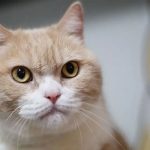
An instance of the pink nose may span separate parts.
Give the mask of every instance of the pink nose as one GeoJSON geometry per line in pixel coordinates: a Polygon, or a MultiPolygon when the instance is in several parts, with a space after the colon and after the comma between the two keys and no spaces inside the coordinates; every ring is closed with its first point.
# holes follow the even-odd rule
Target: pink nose
{"type": "Polygon", "coordinates": [[[54,94],[51,94],[45,98],[49,99],[54,105],[60,96],[60,93],[52,93],[54,94]]]}

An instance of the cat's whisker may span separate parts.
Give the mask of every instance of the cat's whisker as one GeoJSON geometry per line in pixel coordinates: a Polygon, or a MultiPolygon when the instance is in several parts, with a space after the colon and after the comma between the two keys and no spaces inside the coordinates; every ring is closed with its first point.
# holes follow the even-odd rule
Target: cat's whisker
{"type": "Polygon", "coordinates": [[[23,119],[21,118],[17,119],[19,118],[17,118],[14,120],[18,119],[18,121],[16,122],[15,123],[13,127],[12,128],[14,129],[18,127],[20,123],[23,119]]]}
{"type": "Polygon", "coordinates": [[[25,125],[28,121],[29,120],[26,120],[22,119],[22,125],[20,125],[20,128],[18,133],[17,144],[17,150],[19,150],[19,144],[21,136],[21,134],[25,125]]]}
{"type": "Polygon", "coordinates": [[[83,149],[83,138],[82,134],[78,121],[74,119],[76,126],[79,132],[80,139],[81,149],[83,149]]]}
{"type": "MultiPolygon", "coordinates": [[[[21,121],[21,118],[17,118],[17,116],[14,121],[17,120],[17,122],[15,122],[15,125],[12,126],[11,124],[11,128],[14,130],[16,129],[16,125],[19,124],[20,121],[21,121]],[[18,120],[17,119],[18,119],[18,120]]],[[[6,139],[12,138],[10,136],[8,132],[8,135],[6,136],[6,139]]]]}
{"type": "Polygon", "coordinates": [[[100,126],[99,122],[98,122],[92,118],[84,112],[81,110],[80,109],[81,114],[85,116],[86,118],[90,120],[96,125],[98,126],[96,127],[98,127],[105,131],[106,135],[107,134],[117,143],[124,149],[122,150],[125,150],[124,146],[110,133],[106,130],[108,129],[106,129],[102,126],[100,126]]]}
{"type": "MultiPolygon", "coordinates": [[[[17,131],[19,126],[20,126],[20,124],[22,120],[21,118],[15,118],[15,120],[19,119],[18,120],[15,124],[16,125],[12,126],[12,129],[17,131]]],[[[13,138],[11,132],[9,135],[9,131],[6,137],[5,137],[8,141],[12,139],[14,139],[14,136],[13,138]]]]}
{"type": "MultiPolygon", "coordinates": [[[[94,113],[84,109],[81,109],[81,111],[83,111],[87,114],[92,115],[92,116],[97,118],[98,119],[102,120],[105,125],[109,127],[111,127],[107,121],[103,118],[99,116],[94,113]]],[[[120,145],[122,143],[119,144],[118,142],[119,142],[118,140],[114,137],[113,137],[113,135],[111,133],[111,138],[112,136],[114,140],[114,138],[115,138],[115,142],[117,140],[118,141],[117,143],[120,145]]],[[[102,125],[101,128],[103,128],[102,125]]],[[[123,146],[122,144],[121,146],[123,146]]],[[[90,116],[89,115],[89,117],[90,117],[90,116]]],[[[106,133],[106,130],[105,131],[106,133]]]]}
{"type": "Polygon", "coordinates": [[[84,106],[85,104],[85,106],[97,109],[100,109],[105,112],[105,108],[99,105],[100,106],[97,106],[93,104],[83,101],[82,102],[84,106]]]}
{"type": "Polygon", "coordinates": [[[7,122],[8,121],[12,118],[12,116],[23,106],[19,106],[13,111],[12,111],[5,121],[7,122]]]}
{"type": "MultiPolygon", "coordinates": [[[[83,122],[87,127],[91,133],[93,136],[94,134],[94,133],[91,127],[87,121],[85,117],[82,116],[81,118],[84,120],[83,122]]],[[[94,135],[93,137],[95,137],[94,135]]]]}
{"type": "Polygon", "coordinates": [[[88,113],[88,114],[93,116],[94,117],[95,117],[100,120],[106,125],[109,127],[112,127],[108,124],[110,123],[105,119],[100,116],[99,116],[93,112],[85,109],[80,109],[86,113],[88,113]]]}
{"type": "Polygon", "coordinates": [[[65,118],[62,114],[61,116],[62,118],[65,123],[65,118]]]}

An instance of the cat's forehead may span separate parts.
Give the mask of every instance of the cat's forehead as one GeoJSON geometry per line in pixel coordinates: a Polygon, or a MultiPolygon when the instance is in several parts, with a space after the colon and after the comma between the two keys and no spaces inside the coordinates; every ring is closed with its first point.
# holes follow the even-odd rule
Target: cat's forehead
{"type": "Polygon", "coordinates": [[[11,62],[9,63],[13,66],[18,65],[23,65],[28,66],[34,68],[39,68],[39,66],[43,66],[48,65],[48,66],[53,68],[53,67],[61,65],[71,60],[81,60],[86,59],[86,57],[87,51],[78,42],[75,37],[68,36],[61,34],[56,31],[48,31],[45,29],[37,29],[33,30],[29,30],[17,31],[16,30],[15,35],[13,40],[9,42],[11,43],[8,49],[8,54],[9,52],[8,58],[11,62]]]}

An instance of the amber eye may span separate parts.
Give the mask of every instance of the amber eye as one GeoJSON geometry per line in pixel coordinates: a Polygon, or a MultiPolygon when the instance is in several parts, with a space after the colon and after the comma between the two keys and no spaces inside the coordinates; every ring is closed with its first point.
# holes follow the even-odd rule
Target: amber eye
{"type": "Polygon", "coordinates": [[[63,66],[62,71],[62,76],[66,78],[71,78],[75,77],[78,73],[79,69],[79,67],[77,63],[78,62],[73,61],[69,61],[71,62],[68,62],[63,66]]]}
{"type": "Polygon", "coordinates": [[[14,67],[12,70],[12,76],[14,80],[20,83],[26,83],[32,80],[32,75],[31,71],[27,68],[23,66],[16,66],[18,67],[14,67]]]}

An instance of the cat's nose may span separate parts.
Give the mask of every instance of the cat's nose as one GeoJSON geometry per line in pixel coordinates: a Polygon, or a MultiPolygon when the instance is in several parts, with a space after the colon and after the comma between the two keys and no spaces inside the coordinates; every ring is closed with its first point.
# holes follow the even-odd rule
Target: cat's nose
{"type": "Polygon", "coordinates": [[[61,95],[60,93],[52,93],[47,96],[46,95],[47,100],[48,98],[54,105],[58,99],[61,95]]]}

